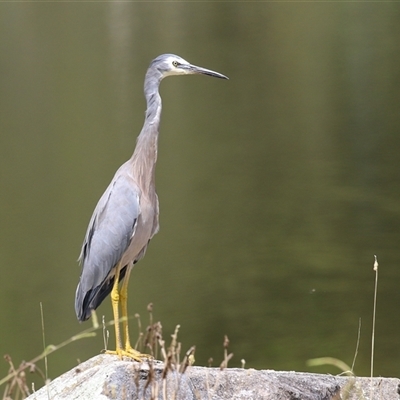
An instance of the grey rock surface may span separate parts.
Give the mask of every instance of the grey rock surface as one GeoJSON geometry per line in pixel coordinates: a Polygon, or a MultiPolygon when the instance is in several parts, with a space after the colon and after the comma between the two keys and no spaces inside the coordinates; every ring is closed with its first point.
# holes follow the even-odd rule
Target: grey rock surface
{"type": "Polygon", "coordinates": [[[157,399],[196,400],[200,399],[211,400],[225,399],[229,400],[254,399],[277,400],[371,400],[370,394],[375,400],[400,400],[399,391],[400,380],[396,378],[373,378],[371,391],[371,379],[367,378],[341,377],[319,374],[288,372],[278,372],[270,370],[239,369],[231,368],[224,369],[199,367],[188,367],[184,375],[170,370],[163,381],[163,363],[155,360],[152,365],[126,360],[120,360],[114,355],[97,355],[62,375],[27,398],[31,400],[94,399],[104,400],[115,399],[157,399]]]}

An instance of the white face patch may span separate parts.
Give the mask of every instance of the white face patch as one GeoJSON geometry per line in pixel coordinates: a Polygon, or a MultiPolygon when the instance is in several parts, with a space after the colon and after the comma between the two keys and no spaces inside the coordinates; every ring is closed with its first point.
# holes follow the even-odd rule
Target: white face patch
{"type": "Polygon", "coordinates": [[[179,57],[168,57],[165,62],[170,66],[170,70],[166,71],[163,76],[180,75],[190,74],[190,71],[185,69],[181,69],[178,64],[175,68],[174,63],[175,62],[179,62],[177,63],[182,64],[191,65],[187,61],[179,57]]]}

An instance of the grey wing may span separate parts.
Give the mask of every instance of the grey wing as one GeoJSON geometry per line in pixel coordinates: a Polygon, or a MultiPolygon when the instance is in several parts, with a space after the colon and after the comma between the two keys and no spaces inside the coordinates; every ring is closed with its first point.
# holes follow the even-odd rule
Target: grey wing
{"type": "MultiPolygon", "coordinates": [[[[113,269],[120,260],[127,249],[135,232],[137,221],[140,214],[139,200],[140,196],[140,190],[130,179],[117,173],[115,177],[100,199],[91,218],[84,241],[79,259],[82,266],[82,272],[76,293],[75,308],[77,316],[80,321],[88,319],[91,314],[91,309],[96,309],[111,290],[114,279],[114,273],[113,269]]],[[[121,277],[125,274],[125,269],[121,277]]]]}

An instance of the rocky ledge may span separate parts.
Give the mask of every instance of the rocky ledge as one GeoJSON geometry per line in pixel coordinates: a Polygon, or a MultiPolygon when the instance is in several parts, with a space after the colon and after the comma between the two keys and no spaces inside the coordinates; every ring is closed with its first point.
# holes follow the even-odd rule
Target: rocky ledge
{"type": "Polygon", "coordinates": [[[342,377],[320,374],[229,368],[224,369],[189,366],[183,374],[170,369],[166,374],[163,362],[139,363],[129,360],[120,360],[114,355],[98,355],[86,361],[52,381],[47,385],[28,397],[29,400],[96,399],[100,400],[119,399],[196,400],[202,399],[213,400],[263,399],[268,400],[364,400],[376,399],[383,400],[400,400],[399,391],[400,380],[396,378],[376,378],[342,377]]]}

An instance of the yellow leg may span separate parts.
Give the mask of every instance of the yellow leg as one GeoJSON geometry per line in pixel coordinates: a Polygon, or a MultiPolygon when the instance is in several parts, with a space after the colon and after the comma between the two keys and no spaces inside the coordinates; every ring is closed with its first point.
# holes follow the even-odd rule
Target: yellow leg
{"type": "Polygon", "coordinates": [[[117,355],[121,358],[124,356],[129,357],[140,362],[144,359],[152,358],[150,355],[142,354],[138,351],[132,348],[129,337],[127,305],[128,285],[132,265],[128,266],[120,291],[118,291],[118,283],[121,266],[119,263],[116,268],[115,280],[111,294],[111,298],[113,310],[115,326],[116,344],[116,351],[107,351],[107,353],[117,355]],[[121,316],[123,327],[125,346],[123,349],[122,346],[119,325],[119,304],[121,304],[121,316]]]}
{"type": "Polygon", "coordinates": [[[133,265],[128,265],[126,273],[121,288],[120,294],[121,300],[121,310],[123,321],[122,319],[123,328],[125,343],[125,351],[136,351],[131,347],[129,335],[128,322],[127,302],[128,294],[128,285],[130,274],[133,265]]]}
{"type": "Polygon", "coordinates": [[[118,356],[122,357],[122,345],[119,326],[119,303],[120,297],[118,288],[120,271],[120,263],[116,267],[115,278],[113,286],[111,293],[111,299],[113,311],[114,321],[115,326],[116,348],[115,352],[118,356]]]}

